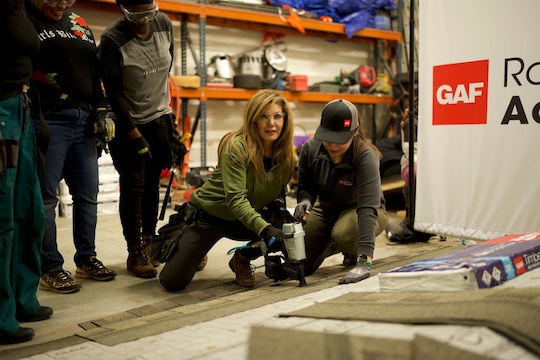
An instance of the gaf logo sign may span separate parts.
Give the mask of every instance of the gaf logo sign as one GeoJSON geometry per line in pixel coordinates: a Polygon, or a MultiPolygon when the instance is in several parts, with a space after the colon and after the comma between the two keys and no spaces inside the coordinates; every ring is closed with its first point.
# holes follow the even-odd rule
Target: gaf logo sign
{"type": "Polygon", "coordinates": [[[443,65],[433,67],[433,125],[446,125],[483,124],[487,124],[488,84],[488,78],[489,60],[443,65]]]}

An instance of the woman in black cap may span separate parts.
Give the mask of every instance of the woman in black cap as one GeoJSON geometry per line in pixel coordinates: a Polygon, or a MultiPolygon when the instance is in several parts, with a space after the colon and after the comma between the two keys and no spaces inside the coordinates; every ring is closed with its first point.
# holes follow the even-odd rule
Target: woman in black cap
{"type": "Polygon", "coordinates": [[[157,4],[152,0],[116,0],[122,16],[103,32],[98,52],[103,71],[103,80],[109,102],[112,108],[116,125],[116,136],[109,146],[115,167],[120,175],[120,217],[128,249],[127,270],[140,278],[154,278],[157,274],[155,267],[160,263],[152,263],[144,249],[145,240],[155,234],[159,201],[159,179],[162,169],[169,169],[172,164],[172,156],[167,133],[176,127],[170,106],[169,73],[172,66],[174,49],[173,26],[166,14],[160,12],[157,4]]]}
{"type": "Polygon", "coordinates": [[[341,251],[345,254],[344,265],[357,265],[341,279],[339,283],[348,283],[357,282],[369,277],[374,251],[375,237],[383,231],[388,221],[379,172],[380,152],[364,135],[360,127],[357,108],[347,100],[338,99],[330,102],[323,108],[320,124],[313,139],[308,140],[302,147],[299,160],[299,179],[297,193],[297,204],[294,215],[296,220],[304,222],[306,255],[305,271],[308,276],[317,270],[325,258],[341,251]]]}

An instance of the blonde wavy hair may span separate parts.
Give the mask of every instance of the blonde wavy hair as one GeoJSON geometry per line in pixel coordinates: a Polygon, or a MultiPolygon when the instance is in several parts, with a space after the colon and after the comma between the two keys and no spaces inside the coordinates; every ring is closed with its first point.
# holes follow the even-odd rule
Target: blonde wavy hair
{"type": "Polygon", "coordinates": [[[287,101],[280,93],[274,90],[269,89],[258,92],[249,100],[244,110],[242,126],[237,130],[227,133],[221,140],[218,147],[218,157],[221,157],[225,147],[230,145],[235,154],[241,158],[246,159],[254,170],[256,177],[260,180],[264,179],[265,172],[263,161],[264,156],[263,149],[263,142],[257,130],[257,122],[266,107],[271,104],[276,104],[281,106],[284,116],[284,120],[281,134],[275,142],[273,146],[272,164],[280,164],[283,170],[283,175],[282,177],[283,185],[287,184],[293,173],[295,164],[293,142],[293,117],[287,101]],[[246,151],[236,148],[233,139],[240,135],[246,144],[246,151]]]}

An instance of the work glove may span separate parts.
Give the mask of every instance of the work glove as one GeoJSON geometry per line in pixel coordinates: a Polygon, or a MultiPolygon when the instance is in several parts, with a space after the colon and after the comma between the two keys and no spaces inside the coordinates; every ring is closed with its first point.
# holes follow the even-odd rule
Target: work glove
{"type": "Polygon", "coordinates": [[[339,284],[344,284],[355,283],[367,279],[370,275],[371,268],[371,264],[367,260],[366,256],[359,257],[355,268],[351,270],[341,278],[339,280],[339,284]]]}
{"type": "Polygon", "coordinates": [[[182,165],[184,160],[185,155],[188,153],[188,148],[187,150],[185,143],[193,136],[189,133],[180,138],[178,133],[174,132],[169,136],[169,142],[172,154],[172,165],[176,167],[182,165]]]}
{"type": "Polygon", "coordinates": [[[261,237],[262,236],[270,252],[278,251],[283,249],[283,231],[269,224],[261,233],[261,237]]]}
{"type": "Polygon", "coordinates": [[[134,144],[138,154],[139,155],[144,158],[151,159],[152,159],[152,157],[149,144],[143,136],[142,136],[132,140],[134,144]]]}
{"type": "Polygon", "coordinates": [[[107,117],[107,111],[103,110],[104,111],[97,111],[96,116],[96,120],[94,123],[94,134],[97,139],[105,143],[112,141],[115,136],[115,124],[113,120],[109,117],[107,117]]]}
{"type": "Polygon", "coordinates": [[[304,217],[309,214],[309,212],[312,208],[311,202],[308,200],[302,200],[301,202],[296,205],[294,213],[294,219],[298,222],[305,222],[305,221],[304,217]]]}

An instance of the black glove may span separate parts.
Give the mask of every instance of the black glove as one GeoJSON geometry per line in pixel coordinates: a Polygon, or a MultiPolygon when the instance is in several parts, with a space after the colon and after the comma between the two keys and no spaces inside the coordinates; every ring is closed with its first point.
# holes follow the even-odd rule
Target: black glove
{"type": "Polygon", "coordinates": [[[109,150],[107,144],[109,142],[114,138],[115,134],[115,125],[113,121],[110,117],[107,117],[107,113],[105,108],[99,108],[97,111],[92,113],[91,118],[93,122],[93,127],[94,137],[96,142],[96,146],[98,151],[98,157],[100,157],[103,151],[109,154],[109,150]]]}
{"type": "Polygon", "coordinates": [[[146,158],[151,159],[152,157],[149,144],[143,136],[132,140],[134,144],[138,154],[142,157],[146,158]]]}
{"type": "Polygon", "coordinates": [[[171,149],[172,155],[172,166],[180,166],[183,164],[184,158],[188,151],[185,145],[185,143],[191,138],[191,134],[188,134],[181,138],[178,133],[175,131],[169,135],[169,144],[171,149]]]}
{"type": "Polygon", "coordinates": [[[306,212],[309,213],[309,212],[312,208],[311,202],[308,200],[303,200],[295,206],[294,217],[297,222],[303,222],[305,221],[304,217],[307,215],[306,212]]]}
{"type": "Polygon", "coordinates": [[[94,123],[94,133],[96,138],[105,143],[111,142],[115,136],[115,124],[113,120],[109,117],[107,117],[107,111],[102,110],[96,112],[96,119],[94,123]]]}
{"type": "Polygon", "coordinates": [[[272,226],[273,225],[269,225],[261,232],[261,236],[262,236],[269,250],[273,251],[277,251],[282,249],[283,239],[283,232],[282,230],[272,226]]]}

